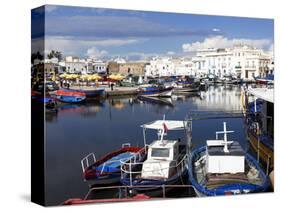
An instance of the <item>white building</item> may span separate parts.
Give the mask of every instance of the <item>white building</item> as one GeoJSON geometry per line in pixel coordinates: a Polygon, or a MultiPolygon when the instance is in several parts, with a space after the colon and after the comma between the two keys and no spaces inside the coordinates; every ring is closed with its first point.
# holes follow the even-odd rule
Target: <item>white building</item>
{"type": "Polygon", "coordinates": [[[98,60],[94,58],[88,58],[85,63],[86,65],[86,71],[85,69],[84,74],[99,73],[106,73],[107,65],[106,63],[100,60],[98,60]]]}
{"type": "Polygon", "coordinates": [[[249,46],[240,46],[242,45],[231,48],[225,49],[213,49],[199,50],[196,55],[192,60],[194,64],[194,70],[196,73],[196,75],[204,75],[213,74],[219,77],[230,75],[234,76],[238,78],[247,79],[251,80],[255,77],[263,77],[270,73],[270,55],[264,52],[263,50],[254,48],[249,46]]]}
{"type": "Polygon", "coordinates": [[[87,67],[86,60],[84,59],[79,59],[78,57],[68,56],[66,56],[64,61],[59,62],[59,65],[65,68],[63,69],[68,73],[74,74],[75,73],[83,73],[87,72],[87,67]]]}
{"type": "Polygon", "coordinates": [[[149,60],[149,65],[146,65],[145,70],[145,76],[150,77],[156,77],[175,76],[181,76],[192,75],[192,62],[181,59],[161,58],[153,58],[150,62],[149,60]]]}

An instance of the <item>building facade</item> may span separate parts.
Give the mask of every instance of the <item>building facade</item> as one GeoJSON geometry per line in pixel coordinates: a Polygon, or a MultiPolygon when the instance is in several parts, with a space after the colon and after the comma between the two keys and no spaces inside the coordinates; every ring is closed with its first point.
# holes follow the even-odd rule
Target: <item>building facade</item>
{"type": "Polygon", "coordinates": [[[215,49],[199,50],[196,55],[192,60],[194,64],[194,70],[196,73],[196,75],[207,75],[212,74],[218,77],[223,77],[229,75],[239,78],[247,80],[251,80],[257,77],[264,77],[270,73],[270,66],[271,62],[269,54],[265,53],[263,50],[254,48],[249,46],[240,46],[242,45],[231,48],[221,49],[215,49]]]}
{"type": "Polygon", "coordinates": [[[178,58],[174,59],[170,58],[153,58],[145,67],[145,76],[150,77],[158,77],[179,76],[189,76],[194,74],[193,71],[193,65],[191,61],[186,60],[182,58],[178,58]]]}
{"type": "Polygon", "coordinates": [[[109,61],[108,64],[108,69],[109,73],[119,73],[125,75],[132,75],[143,76],[145,73],[145,68],[148,63],[149,62],[144,61],[128,62],[127,62],[123,60],[120,63],[119,59],[118,61],[114,60],[116,61],[109,61]]]}

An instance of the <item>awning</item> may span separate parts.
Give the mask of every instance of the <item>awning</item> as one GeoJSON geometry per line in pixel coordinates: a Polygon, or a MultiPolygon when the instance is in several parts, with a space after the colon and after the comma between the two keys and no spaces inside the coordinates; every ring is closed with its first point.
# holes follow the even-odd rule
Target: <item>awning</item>
{"type": "Polygon", "coordinates": [[[164,122],[168,130],[181,130],[185,129],[185,127],[187,123],[186,121],[182,121],[168,120],[158,120],[151,122],[140,126],[147,129],[154,129],[156,130],[163,129],[164,122]]]}
{"type": "Polygon", "coordinates": [[[248,93],[255,96],[256,97],[272,103],[274,103],[274,89],[268,88],[249,88],[248,93]]]}

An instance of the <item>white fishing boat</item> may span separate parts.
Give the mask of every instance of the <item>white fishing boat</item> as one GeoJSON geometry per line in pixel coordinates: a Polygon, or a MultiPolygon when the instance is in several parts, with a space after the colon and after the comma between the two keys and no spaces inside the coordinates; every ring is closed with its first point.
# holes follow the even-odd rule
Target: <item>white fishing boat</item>
{"type": "Polygon", "coordinates": [[[226,124],[224,121],[224,130],[221,132],[216,132],[216,140],[207,140],[206,145],[193,151],[188,165],[189,179],[192,185],[193,185],[198,196],[214,196],[221,195],[253,193],[262,192],[267,190],[269,185],[269,180],[257,161],[251,156],[243,151],[238,141],[227,141],[227,133],[232,133],[235,131],[226,131],[226,124]],[[224,138],[222,140],[218,139],[218,134],[223,134],[224,138]]]}
{"type": "Polygon", "coordinates": [[[139,89],[139,95],[141,96],[158,97],[171,97],[174,88],[170,86],[160,85],[149,85],[145,86],[141,86],[139,89]]]}
{"type": "Polygon", "coordinates": [[[121,183],[126,186],[132,187],[135,192],[147,193],[150,195],[160,195],[162,192],[162,185],[172,185],[180,182],[183,176],[187,174],[187,169],[186,160],[187,156],[186,151],[186,144],[178,138],[172,140],[164,139],[168,130],[174,131],[175,130],[180,130],[185,131],[186,125],[186,121],[164,120],[155,120],[157,121],[142,125],[144,136],[144,140],[146,148],[147,157],[143,162],[131,160],[123,163],[121,171],[121,183]],[[146,144],[146,138],[145,133],[147,129],[158,130],[158,139],[154,141],[149,145],[146,144]]]}

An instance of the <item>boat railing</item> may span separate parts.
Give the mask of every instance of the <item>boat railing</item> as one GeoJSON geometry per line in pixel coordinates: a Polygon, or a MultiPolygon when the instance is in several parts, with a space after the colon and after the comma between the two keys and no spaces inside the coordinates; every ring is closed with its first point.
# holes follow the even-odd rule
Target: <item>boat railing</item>
{"type": "Polygon", "coordinates": [[[94,153],[90,153],[81,160],[81,165],[83,172],[84,173],[86,169],[90,166],[90,164],[93,164],[89,162],[93,161],[91,162],[94,162],[92,163],[96,162],[96,158],[94,153]]]}
{"type": "Polygon", "coordinates": [[[94,187],[90,188],[88,192],[84,198],[84,200],[89,200],[91,195],[95,193],[94,192],[98,191],[113,190],[117,190],[121,193],[122,189],[124,192],[124,197],[122,198],[129,198],[132,193],[132,189],[143,188],[162,188],[162,198],[166,198],[166,189],[171,188],[173,189],[180,188],[192,189],[195,192],[196,191],[193,185],[189,185],[181,184],[180,185],[176,184],[171,185],[169,184],[167,185],[164,184],[160,185],[146,185],[128,186],[112,186],[98,187],[94,187]]]}
{"type": "MultiPolygon", "coordinates": [[[[145,163],[142,161],[140,162],[139,163],[137,159],[132,157],[130,160],[124,161],[120,160],[121,164],[120,168],[121,172],[121,179],[128,178],[128,174],[129,175],[130,185],[132,185],[133,177],[136,175],[140,175],[144,172],[142,169],[138,170],[133,170],[133,168],[137,166],[141,166],[145,163]]],[[[180,161],[174,160],[169,161],[175,164],[174,165],[167,167],[161,167],[161,162],[163,161],[154,161],[148,162],[151,164],[159,164],[159,166],[157,166],[161,168],[153,168],[154,173],[155,172],[159,172],[163,174],[165,170],[176,169],[181,172],[186,168],[187,164],[188,154],[185,154],[181,160],[180,161]]],[[[150,172],[152,171],[148,171],[146,172],[150,172]]],[[[146,164],[147,162],[147,161],[145,162],[146,164]]]]}
{"type": "Polygon", "coordinates": [[[123,143],[122,146],[122,148],[129,147],[131,147],[131,144],[129,143],[123,143]]]}

